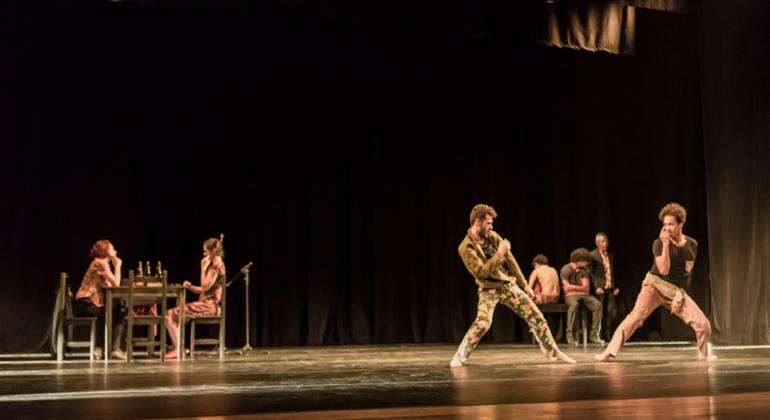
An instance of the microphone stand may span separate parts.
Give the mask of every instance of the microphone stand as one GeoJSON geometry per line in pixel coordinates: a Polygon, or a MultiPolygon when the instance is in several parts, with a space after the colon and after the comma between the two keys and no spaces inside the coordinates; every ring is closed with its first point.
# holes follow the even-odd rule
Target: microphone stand
{"type": "Polygon", "coordinates": [[[251,261],[241,269],[239,274],[232,278],[225,286],[228,287],[243,274],[245,286],[245,328],[246,344],[239,350],[234,351],[241,355],[247,354],[254,349],[250,346],[249,308],[249,270],[252,263],[251,261]]]}

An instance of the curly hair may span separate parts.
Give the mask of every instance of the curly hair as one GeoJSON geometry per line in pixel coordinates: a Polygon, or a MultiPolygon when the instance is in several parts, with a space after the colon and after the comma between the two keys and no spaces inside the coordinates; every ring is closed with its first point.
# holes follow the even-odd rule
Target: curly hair
{"type": "Polygon", "coordinates": [[[570,255],[570,263],[585,262],[591,262],[591,257],[589,252],[585,247],[581,247],[572,251],[570,255]]]}
{"type": "Polygon", "coordinates": [[[470,215],[470,224],[473,225],[474,221],[478,219],[483,221],[488,214],[493,218],[497,218],[497,214],[493,207],[485,204],[476,204],[472,209],[470,215]]]}
{"type": "Polygon", "coordinates": [[[666,204],[660,211],[659,216],[660,221],[663,223],[665,216],[674,216],[678,223],[683,223],[686,221],[687,213],[683,206],[674,202],[666,204]]]}

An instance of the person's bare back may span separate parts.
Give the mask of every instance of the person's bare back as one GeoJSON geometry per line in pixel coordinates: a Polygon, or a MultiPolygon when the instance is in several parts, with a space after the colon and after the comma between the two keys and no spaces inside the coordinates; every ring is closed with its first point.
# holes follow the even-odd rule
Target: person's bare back
{"type": "Polygon", "coordinates": [[[558,274],[554,268],[547,265],[540,265],[533,271],[534,278],[541,284],[541,294],[545,296],[559,296],[560,293],[559,280],[558,274]]]}

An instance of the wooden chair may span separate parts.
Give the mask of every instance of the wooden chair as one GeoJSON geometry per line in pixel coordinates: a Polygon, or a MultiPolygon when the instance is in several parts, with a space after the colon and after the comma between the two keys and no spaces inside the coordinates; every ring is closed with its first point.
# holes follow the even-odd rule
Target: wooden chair
{"type": "Polygon", "coordinates": [[[219,350],[218,352],[220,360],[224,358],[225,348],[225,331],[226,295],[227,285],[224,276],[221,281],[221,286],[222,290],[220,308],[220,315],[212,316],[194,316],[190,317],[190,360],[194,359],[196,345],[217,345],[219,350]],[[196,338],[196,325],[218,325],[218,338],[196,338]]]}
{"type": "MultiPolygon", "coordinates": [[[[148,351],[148,355],[152,355],[154,348],[154,334],[150,340],[146,337],[134,337],[133,327],[138,325],[147,326],[152,332],[152,327],[157,325],[160,332],[160,360],[165,362],[166,332],[164,321],[167,310],[167,297],[168,275],[165,269],[160,276],[135,277],[134,271],[130,269],[128,281],[129,293],[127,304],[127,313],[126,317],[127,327],[126,345],[127,349],[126,354],[128,363],[132,361],[135,346],[145,347],[148,351]],[[143,296],[142,288],[153,283],[160,283],[160,295],[151,297],[143,296]],[[159,304],[160,312],[156,315],[149,312],[137,315],[134,308],[159,304]],[[136,283],[144,283],[145,286],[137,286],[136,283]]],[[[152,286],[156,291],[158,286],[152,286]]]]}
{"type": "Polygon", "coordinates": [[[57,316],[57,326],[54,333],[56,334],[56,343],[57,361],[62,361],[68,348],[89,348],[89,360],[93,362],[96,339],[96,329],[97,317],[76,317],[73,313],[73,295],[67,284],[68,275],[63,272],[60,275],[60,286],[56,305],[58,313],[57,316]],[[90,339],[87,341],[78,341],[74,339],[74,326],[88,326],[90,329],[90,339]],[[65,326],[67,331],[65,340],[65,326]]]}

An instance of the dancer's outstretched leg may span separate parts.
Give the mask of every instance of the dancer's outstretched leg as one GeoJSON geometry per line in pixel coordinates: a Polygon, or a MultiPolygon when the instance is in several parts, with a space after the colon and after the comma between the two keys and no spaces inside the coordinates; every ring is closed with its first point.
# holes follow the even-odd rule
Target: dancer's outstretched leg
{"type": "Polygon", "coordinates": [[[459,367],[463,365],[471,353],[477,346],[484,334],[488,331],[491,326],[495,307],[496,306],[500,296],[497,289],[479,289],[478,293],[479,297],[477,315],[476,319],[466,333],[450,363],[450,367],[459,367]]]}
{"type": "Polygon", "coordinates": [[[602,353],[594,356],[597,361],[606,361],[613,357],[616,357],[625,343],[643,323],[649,315],[665,301],[662,295],[651,285],[644,284],[637,298],[634,308],[621,323],[616,330],[609,344],[602,353]]]}
{"type": "MultiPolygon", "coordinates": [[[[710,322],[702,311],[689,295],[684,294],[680,310],[674,314],[694,330],[696,337],[696,344],[698,351],[698,356],[699,360],[715,361],[719,359],[713,352],[713,350],[709,342],[711,333],[711,329],[710,322]]],[[[670,309],[670,305],[667,301],[666,307],[670,309]]]]}
{"type": "Polygon", "coordinates": [[[516,286],[510,285],[501,289],[500,301],[511,309],[518,315],[526,321],[538,344],[542,352],[551,360],[561,360],[567,363],[575,363],[575,360],[564,353],[557,346],[544,316],[526,293],[516,286]]]}

